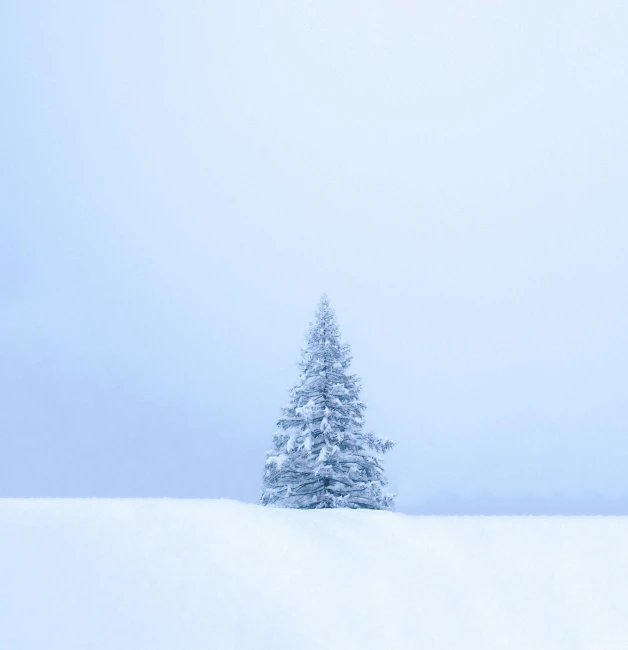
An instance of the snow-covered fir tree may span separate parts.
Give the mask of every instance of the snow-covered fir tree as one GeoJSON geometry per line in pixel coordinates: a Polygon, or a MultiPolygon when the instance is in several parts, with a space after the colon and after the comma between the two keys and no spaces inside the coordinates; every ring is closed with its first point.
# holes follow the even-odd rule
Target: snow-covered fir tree
{"type": "Polygon", "coordinates": [[[361,387],[359,379],[349,372],[351,358],[349,345],[341,342],[335,314],[325,294],[319,304],[314,323],[310,325],[306,347],[302,351],[300,363],[301,375],[298,383],[290,392],[292,401],[283,410],[277,425],[279,429],[274,435],[274,448],[267,453],[261,501],[263,505],[308,509],[323,508],[355,508],[384,509],[392,506],[394,496],[386,491],[387,480],[382,469],[382,455],[394,446],[391,441],[363,431],[365,406],[360,398],[361,387]]]}

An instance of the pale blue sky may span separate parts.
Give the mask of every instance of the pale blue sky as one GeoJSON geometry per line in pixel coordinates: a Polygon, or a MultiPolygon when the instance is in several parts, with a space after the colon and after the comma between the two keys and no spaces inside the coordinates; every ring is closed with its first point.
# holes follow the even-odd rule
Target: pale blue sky
{"type": "Polygon", "coordinates": [[[37,2],[4,0],[0,10],[0,496],[220,496],[252,501],[258,497],[263,456],[288,389],[298,377],[295,362],[320,293],[328,291],[364,385],[369,426],[399,442],[386,465],[402,512],[628,512],[628,118],[628,4],[622,1],[490,2],[37,2]]]}

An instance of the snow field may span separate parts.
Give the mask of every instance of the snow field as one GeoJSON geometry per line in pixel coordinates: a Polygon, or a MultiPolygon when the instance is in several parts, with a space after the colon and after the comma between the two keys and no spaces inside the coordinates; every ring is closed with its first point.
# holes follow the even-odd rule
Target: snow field
{"type": "Polygon", "coordinates": [[[0,648],[8,650],[305,650],[309,649],[342,650],[628,650],[628,518],[512,517],[412,517],[381,511],[324,510],[312,511],[274,509],[221,500],[5,500],[0,500],[0,648]]]}

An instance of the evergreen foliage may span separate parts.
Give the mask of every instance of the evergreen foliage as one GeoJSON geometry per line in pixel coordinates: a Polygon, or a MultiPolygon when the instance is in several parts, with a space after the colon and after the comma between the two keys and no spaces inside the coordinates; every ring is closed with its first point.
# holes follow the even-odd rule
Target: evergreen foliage
{"type": "Polygon", "coordinates": [[[274,438],[274,448],[267,453],[261,504],[304,509],[325,508],[356,508],[383,509],[393,506],[393,495],[384,491],[387,481],[382,468],[382,455],[393,447],[393,442],[363,431],[365,406],[360,399],[361,386],[358,378],[348,372],[351,360],[349,345],[341,342],[335,314],[325,294],[319,304],[314,323],[310,325],[306,347],[302,352],[300,363],[301,375],[298,383],[291,391],[290,404],[283,409],[274,438]]]}

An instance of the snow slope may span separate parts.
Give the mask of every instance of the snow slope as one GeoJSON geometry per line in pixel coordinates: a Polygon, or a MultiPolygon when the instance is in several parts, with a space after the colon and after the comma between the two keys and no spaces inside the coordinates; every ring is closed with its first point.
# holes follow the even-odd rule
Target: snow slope
{"type": "Polygon", "coordinates": [[[385,512],[277,510],[227,501],[124,500],[0,500],[0,650],[248,650],[367,649],[474,650],[628,650],[628,518],[420,518],[385,512]]]}

